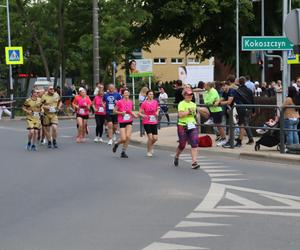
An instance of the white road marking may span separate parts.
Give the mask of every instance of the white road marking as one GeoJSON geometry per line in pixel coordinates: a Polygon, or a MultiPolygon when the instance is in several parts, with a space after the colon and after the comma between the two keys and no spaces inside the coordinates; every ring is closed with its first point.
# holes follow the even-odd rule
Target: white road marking
{"type": "Polygon", "coordinates": [[[208,234],[204,233],[187,232],[179,231],[170,231],[165,234],[165,235],[160,238],[165,239],[172,239],[177,238],[175,239],[182,238],[195,238],[212,237],[218,237],[223,235],[208,234]]]}
{"type": "Polygon", "coordinates": [[[281,197],[271,196],[273,195],[262,194],[262,196],[263,196],[270,199],[274,200],[281,203],[285,204],[289,206],[295,207],[299,207],[300,210],[300,202],[298,202],[294,200],[281,197]]]}
{"type": "Polygon", "coordinates": [[[189,227],[212,227],[225,226],[229,226],[230,224],[211,223],[205,222],[186,221],[183,221],[181,222],[175,226],[176,228],[189,227]]]}
{"type": "Polygon", "coordinates": [[[281,216],[292,217],[300,217],[300,213],[288,212],[282,212],[266,211],[254,210],[236,209],[221,209],[215,208],[217,209],[204,209],[200,211],[203,212],[214,212],[219,213],[217,212],[226,213],[235,213],[248,214],[267,215],[281,216]]]}
{"type": "Polygon", "coordinates": [[[17,132],[25,132],[28,131],[24,128],[25,129],[14,128],[8,127],[4,127],[0,126],[0,129],[12,131],[17,132]]]}
{"type": "Polygon", "coordinates": [[[219,169],[226,168],[230,168],[228,166],[216,165],[205,166],[207,165],[203,166],[201,163],[201,168],[204,169],[217,169],[215,168],[219,169]]]}
{"type": "Polygon", "coordinates": [[[249,180],[247,179],[233,178],[211,178],[211,182],[225,182],[236,181],[240,181],[249,180]]]}
{"type": "MultiPolygon", "coordinates": [[[[260,204],[250,200],[237,195],[230,192],[226,192],[225,198],[235,202],[243,205],[244,207],[249,208],[263,208],[264,206],[260,204]]],[[[219,208],[225,208],[225,206],[219,206],[219,208]]],[[[234,206],[227,206],[231,208],[234,206]]]]}
{"type": "Polygon", "coordinates": [[[142,249],[143,250],[192,250],[196,249],[201,250],[207,249],[209,248],[205,248],[190,246],[186,245],[172,244],[156,242],[153,243],[147,247],[142,249]]]}
{"type": "MultiPolygon", "coordinates": [[[[186,218],[190,219],[203,218],[223,218],[234,217],[238,217],[240,216],[234,215],[220,214],[212,213],[208,213],[204,212],[206,213],[198,212],[193,212],[189,214],[186,218]]],[[[207,210],[209,210],[208,208],[207,210]]],[[[203,211],[205,211],[204,209],[203,211]]]]}
{"type": "Polygon", "coordinates": [[[226,177],[229,176],[227,177],[235,176],[239,176],[244,174],[238,173],[227,173],[221,174],[223,173],[219,174],[209,174],[210,177],[226,177]]]}
{"type": "Polygon", "coordinates": [[[207,173],[225,173],[228,172],[226,173],[231,172],[239,172],[235,170],[221,169],[208,169],[204,171],[207,173]]]}

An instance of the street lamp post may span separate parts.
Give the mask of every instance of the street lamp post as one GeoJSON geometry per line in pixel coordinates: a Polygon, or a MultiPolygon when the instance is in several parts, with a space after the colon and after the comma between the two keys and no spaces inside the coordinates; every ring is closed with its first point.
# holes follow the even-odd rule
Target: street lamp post
{"type": "MultiPolygon", "coordinates": [[[[10,21],[10,15],[9,6],[9,2],[10,1],[6,0],[6,5],[0,5],[0,7],[6,8],[7,18],[7,23],[8,39],[8,46],[11,47],[11,38],[10,21]]],[[[10,93],[10,99],[12,102],[14,97],[13,94],[13,86],[12,71],[12,67],[13,66],[9,65],[9,77],[10,93]]],[[[12,104],[11,102],[11,106],[12,108],[12,104]]],[[[13,112],[12,113],[13,115],[13,112]]]]}

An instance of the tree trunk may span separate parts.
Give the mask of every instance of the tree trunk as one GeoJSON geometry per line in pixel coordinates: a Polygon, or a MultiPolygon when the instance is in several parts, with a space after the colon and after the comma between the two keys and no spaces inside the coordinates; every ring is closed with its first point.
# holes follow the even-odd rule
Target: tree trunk
{"type": "Polygon", "coordinates": [[[25,10],[23,4],[21,0],[16,0],[16,3],[18,7],[18,10],[24,19],[24,20],[28,27],[30,33],[37,44],[40,54],[44,67],[45,73],[48,81],[50,81],[50,73],[47,59],[45,55],[43,47],[40,40],[39,39],[37,34],[35,25],[30,21],[30,19],[25,10]]]}
{"type": "Polygon", "coordinates": [[[65,5],[63,0],[59,0],[58,3],[58,16],[59,26],[58,24],[59,32],[58,31],[59,39],[59,63],[58,68],[60,73],[60,66],[61,68],[61,80],[60,78],[61,83],[61,87],[62,89],[64,88],[65,78],[65,52],[64,45],[65,47],[64,34],[64,9],[65,5]]]}

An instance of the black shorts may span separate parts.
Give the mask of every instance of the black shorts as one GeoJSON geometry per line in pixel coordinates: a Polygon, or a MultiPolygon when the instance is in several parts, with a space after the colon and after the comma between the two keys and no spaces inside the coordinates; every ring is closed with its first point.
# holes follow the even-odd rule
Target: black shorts
{"type": "Polygon", "coordinates": [[[144,128],[147,134],[151,134],[156,135],[158,134],[157,124],[144,124],[144,128]]]}
{"type": "Polygon", "coordinates": [[[238,117],[238,125],[245,125],[249,118],[249,114],[247,110],[243,108],[239,108],[237,109],[238,117]]]}
{"type": "Polygon", "coordinates": [[[119,123],[120,128],[124,128],[129,125],[132,125],[132,122],[127,122],[125,123],[119,123]]]}
{"type": "Polygon", "coordinates": [[[106,114],[106,121],[108,122],[112,122],[113,124],[117,124],[118,122],[117,115],[106,114]]]}
{"type": "Polygon", "coordinates": [[[84,115],[76,114],[76,118],[83,118],[81,119],[85,120],[89,119],[89,115],[84,115]]]}
{"type": "Polygon", "coordinates": [[[222,122],[223,112],[221,111],[219,112],[212,112],[210,113],[213,121],[215,124],[221,124],[222,122]]]}

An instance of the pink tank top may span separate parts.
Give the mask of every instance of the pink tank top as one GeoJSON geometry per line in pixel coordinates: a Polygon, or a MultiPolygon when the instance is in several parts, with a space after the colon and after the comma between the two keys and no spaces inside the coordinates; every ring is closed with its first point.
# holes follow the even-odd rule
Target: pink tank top
{"type": "Polygon", "coordinates": [[[156,115],[158,108],[158,102],[155,100],[150,101],[150,102],[147,100],[142,103],[140,108],[144,111],[144,113],[145,117],[142,119],[142,123],[145,124],[157,124],[158,122],[157,115],[156,115]]]}
{"type": "Polygon", "coordinates": [[[116,110],[120,112],[124,112],[125,110],[126,114],[124,115],[118,115],[118,122],[121,123],[128,123],[133,121],[132,113],[133,105],[132,101],[130,100],[120,99],[122,100],[117,101],[116,106],[116,110]]]}

